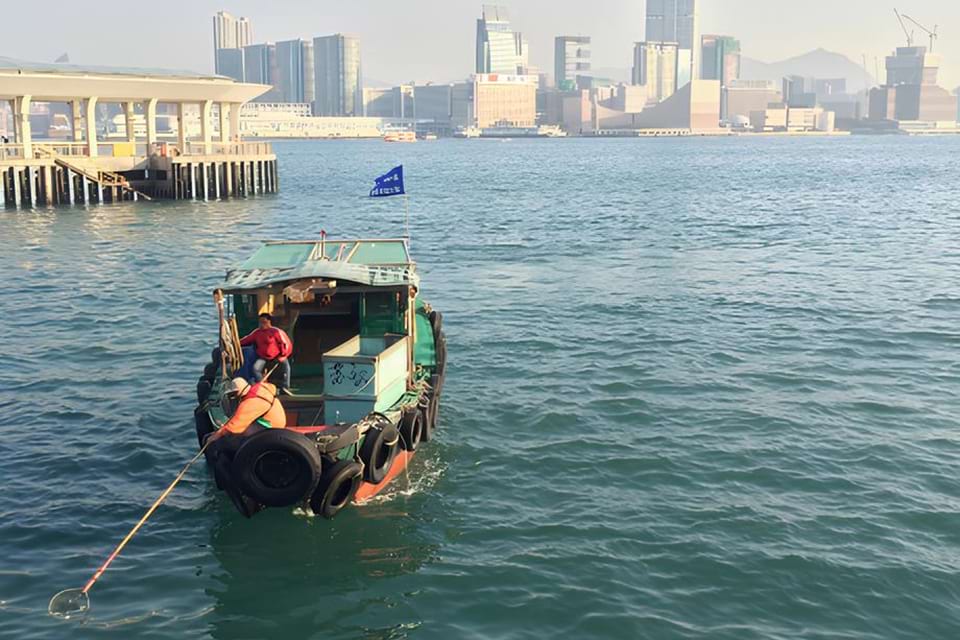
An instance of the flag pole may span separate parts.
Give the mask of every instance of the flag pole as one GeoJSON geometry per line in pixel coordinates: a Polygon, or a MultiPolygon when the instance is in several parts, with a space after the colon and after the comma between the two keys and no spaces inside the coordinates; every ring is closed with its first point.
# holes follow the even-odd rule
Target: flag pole
{"type": "Polygon", "coordinates": [[[405,211],[405,230],[406,236],[405,236],[408,241],[410,240],[409,211],[409,202],[408,197],[406,193],[404,193],[405,211]]]}

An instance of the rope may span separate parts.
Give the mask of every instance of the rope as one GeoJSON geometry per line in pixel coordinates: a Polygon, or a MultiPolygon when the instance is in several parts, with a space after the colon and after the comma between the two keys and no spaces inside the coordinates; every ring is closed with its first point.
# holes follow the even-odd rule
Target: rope
{"type": "Polygon", "coordinates": [[[151,506],[138,522],[117,546],[107,559],[93,575],[80,592],[86,594],[120,553],[123,549],[172,491],[182,479],[193,464],[203,456],[208,445],[208,440],[194,458],[190,460],[173,481],[151,506]]]}

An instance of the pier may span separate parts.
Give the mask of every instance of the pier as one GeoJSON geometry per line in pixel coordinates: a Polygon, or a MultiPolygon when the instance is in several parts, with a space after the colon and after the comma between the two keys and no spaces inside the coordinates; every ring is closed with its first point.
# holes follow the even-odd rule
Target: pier
{"type": "Polygon", "coordinates": [[[280,186],[276,157],[269,143],[242,141],[239,129],[241,105],[269,90],[269,86],[236,82],[229,78],[175,71],[28,63],[0,58],[0,100],[9,102],[13,115],[13,138],[0,143],[0,188],[4,205],[18,207],[63,204],[98,203],[157,198],[180,199],[216,199],[276,192],[280,186]],[[31,124],[31,105],[40,102],[63,105],[69,125],[56,132],[56,140],[34,135],[31,124]],[[117,105],[122,126],[115,132],[103,124],[105,105],[117,105]]]}

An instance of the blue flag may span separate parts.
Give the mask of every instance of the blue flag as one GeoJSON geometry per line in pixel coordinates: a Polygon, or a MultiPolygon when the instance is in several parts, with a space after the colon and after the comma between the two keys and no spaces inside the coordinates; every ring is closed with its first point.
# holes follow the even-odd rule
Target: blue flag
{"type": "Polygon", "coordinates": [[[386,197],[405,194],[403,176],[403,166],[401,165],[391,170],[387,173],[375,179],[375,186],[370,192],[369,197],[386,197]]]}

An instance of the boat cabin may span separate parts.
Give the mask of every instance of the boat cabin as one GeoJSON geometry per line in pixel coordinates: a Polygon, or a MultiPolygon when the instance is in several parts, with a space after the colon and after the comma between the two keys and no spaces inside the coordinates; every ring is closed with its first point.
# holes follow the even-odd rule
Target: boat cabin
{"type": "Polygon", "coordinates": [[[274,325],[284,330],[293,341],[290,386],[295,395],[283,399],[290,426],[353,423],[374,411],[384,413],[416,398],[421,387],[437,367],[436,354],[428,307],[418,297],[419,279],[406,239],[376,239],[336,240],[324,239],[319,241],[267,242],[238,268],[229,270],[221,290],[226,298],[226,312],[235,348],[239,349],[239,339],[257,328],[260,313],[271,313],[274,325]]]}

